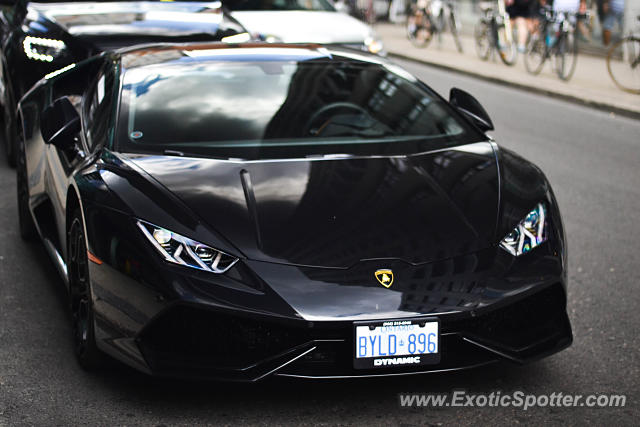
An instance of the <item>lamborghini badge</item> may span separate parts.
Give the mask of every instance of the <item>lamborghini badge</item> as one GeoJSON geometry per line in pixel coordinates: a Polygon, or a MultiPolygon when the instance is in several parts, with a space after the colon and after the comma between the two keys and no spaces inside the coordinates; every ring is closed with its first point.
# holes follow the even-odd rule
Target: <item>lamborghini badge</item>
{"type": "Polygon", "coordinates": [[[375,276],[379,283],[385,287],[388,288],[393,284],[394,279],[392,270],[388,269],[380,269],[375,272],[375,276]]]}

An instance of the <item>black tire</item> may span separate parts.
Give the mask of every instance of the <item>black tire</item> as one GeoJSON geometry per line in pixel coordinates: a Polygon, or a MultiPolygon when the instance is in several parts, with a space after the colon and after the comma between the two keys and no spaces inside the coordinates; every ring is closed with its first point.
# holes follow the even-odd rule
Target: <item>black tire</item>
{"type": "Polygon", "coordinates": [[[624,91],[635,94],[640,94],[640,37],[634,36],[630,36],[624,38],[613,45],[610,49],[607,56],[607,69],[610,76],[617,87],[624,91]]]}
{"type": "Polygon", "coordinates": [[[577,65],[578,49],[577,39],[575,36],[574,32],[566,32],[558,42],[556,53],[556,59],[555,63],[556,67],[556,72],[559,78],[564,81],[570,80],[574,73],[577,65]]]}
{"type": "Polygon", "coordinates": [[[454,13],[452,12],[451,11],[449,18],[449,22],[450,30],[453,36],[456,47],[459,53],[463,53],[463,48],[459,37],[458,28],[458,22],[454,13]]]}
{"type": "Polygon", "coordinates": [[[411,19],[408,20],[407,25],[407,37],[414,46],[421,48],[427,47],[433,37],[433,30],[431,22],[426,15],[418,18],[414,18],[414,25],[411,24],[411,19]]]}
{"type": "Polygon", "coordinates": [[[35,241],[37,237],[37,232],[29,207],[28,173],[26,167],[26,159],[25,154],[24,145],[21,141],[18,145],[16,172],[17,184],[17,195],[19,230],[21,238],[26,241],[35,241]]]}
{"type": "Polygon", "coordinates": [[[99,350],[96,344],[93,306],[89,276],[89,262],[86,247],[84,229],[80,211],[76,210],[69,225],[67,238],[68,260],[67,264],[69,277],[69,291],[71,314],[73,330],[73,340],[75,355],[81,367],[86,370],[96,370],[102,368],[106,361],[106,355],[99,350]]]}
{"type": "Polygon", "coordinates": [[[531,74],[536,75],[540,73],[546,60],[547,52],[546,44],[543,36],[539,34],[533,34],[529,39],[525,56],[525,69],[531,74]]]}
{"type": "Polygon", "coordinates": [[[16,105],[15,104],[10,85],[5,85],[6,93],[5,104],[3,110],[3,114],[4,142],[6,155],[9,166],[13,168],[16,166],[17,154],[16,155],[17,138],[15,112],[14,109],[16,105]]]}
{"type": "Polygon", "coordinates": [[[489,25],[484,21],[479,21],[474,30],[474,36],[476,51],[480,59],[484,61],[488,60],[491,53],[492,45],[491,29],[489,25]]]}
{"type": "Polygon", "coordinates": [[[505,65],[512,66],[516,63],[517,57],[517,49],[515,40],[511,31],[511,27],[507,30],[506,23],[497,27],[496,32],[494,36],[496,41],[498,54],[501,60],[505,65]]]}

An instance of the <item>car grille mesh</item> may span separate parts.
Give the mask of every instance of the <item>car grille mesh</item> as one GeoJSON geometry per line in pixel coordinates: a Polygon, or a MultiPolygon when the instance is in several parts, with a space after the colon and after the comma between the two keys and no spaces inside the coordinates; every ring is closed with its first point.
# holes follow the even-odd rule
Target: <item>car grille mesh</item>
{"type": "Polygon", "coordinates": [[[138,343],[149,364],[156,370],[168,370],[188,367],[190,365],[231,369],[244,368],[274,356],[306,342],[308,338],[301,329],[285,327],[278,324],[227,316],[187,306],[177,306],[167,311],[142,332],[138,339],[138,343]]]}

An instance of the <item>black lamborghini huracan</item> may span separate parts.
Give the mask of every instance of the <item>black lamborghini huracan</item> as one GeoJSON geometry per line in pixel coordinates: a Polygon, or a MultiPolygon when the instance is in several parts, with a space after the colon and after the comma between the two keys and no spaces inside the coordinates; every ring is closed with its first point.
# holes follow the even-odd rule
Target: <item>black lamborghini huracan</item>
{"type": "Polygon", "coordinates": [[[77,358],[86,369],[100,366],[106,353],[147,374],[252,381],[271,375],[323,378],[399,375],[467,368],[502,360],[524,363],[561,351],[572,343],[572,331],[566,311],[566,248],[560,212],[549,183],[537,167],[485,136],[493,125],[482,106],[466,92],[453,88],[448,102],[404,70],[383,59],[355,51],[309,46],[206,44],[152,45],[96,56],[39,82],[19,103],[18,197],[21,234],[28,239],[39,235],[68,287],[77,358]]]}

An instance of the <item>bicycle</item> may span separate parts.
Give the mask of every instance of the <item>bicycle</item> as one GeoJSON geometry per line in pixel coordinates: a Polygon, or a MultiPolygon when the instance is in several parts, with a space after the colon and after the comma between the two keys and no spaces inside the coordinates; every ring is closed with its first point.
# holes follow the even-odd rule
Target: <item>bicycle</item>
{"type": "Polygon", "coordinates": [[[416,46],[422,48],[426,47],[436,33],[441,43],[444,30],[447,24],[453,36],[457,50],[462,54],[463,48],[459,36],[459,22],[455,11],[456,5],[454,0],[418,0],[412,13],[407,20],[407,38],[416,46]]]}
{"type": "Polygon", "coordinates": [[[576,69],[578,52],[578,40],[575,34],[577,20],[587,18],[589,14],[582,14],[567,12],[555,12],[548,6],[541,9],[541,17],[538,31],[530,35],[525,56],[525,67],[530,74],[535,75],[540,73],[547,59],[551,59],[554,71],[561,80],[568,81],[573,75],[576,69]]]}
{"type": "MultiPolygon", "coordinates": [[[[640,35],[632,33],[618,41],[609,49],[606,60],[608,72],[616,86],[622,90],[631,93],[640,94],[640,35]]],[[[640,21],[640,15],[636,18],[640,21]]]]}
{"type": "Polygon", "coordinates": [[[420,48],[425,47],[429,44],[433,35],[433,31],[434,23],[429,8],[429,4],[428,0],[418,0],[412,7],[410,15],[408,16],[406,29],[408,38],[413,45],[420,48]]]}
{"type": "Polygon", "coordinates": [[[497,0],[497,9],[494,2],[484,2],[479,5],[482,12],[482,15],[474,31],[474,35],[476,51],[481,60],[488,60],[496,51],[503,63],[510,66],[514,65],[517,57],[516,43],[515,43],[510,19],[505,7],[504,0],[497,0]]]}

